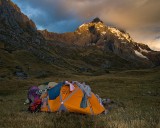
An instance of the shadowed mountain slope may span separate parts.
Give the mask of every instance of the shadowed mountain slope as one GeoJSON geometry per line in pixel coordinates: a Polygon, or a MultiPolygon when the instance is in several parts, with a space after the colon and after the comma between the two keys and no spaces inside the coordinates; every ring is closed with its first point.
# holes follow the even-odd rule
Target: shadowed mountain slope
{"type": "Polygon", "coordinates": [[[34,74],[39,71],[40,72],[44,71],[53,74],[56,72],[65,72],[65,71],[81,73],[83,72],[88,73],[93,73],[97,72],[104,73],[110,69],[120,69],[143,68],[156,66],[160,64],[160,54],[150,49],[147,45],[141,44],[134,42],[130,35],[122,30],[115,28],[107,26],[98,18],[89,23],[85,23],[79,27],[77,29],[75,32],[59,34],[55,33],[51,33],[46,30],[42,31],[38,31],[34,22],[21,12],[18,6],[14,4],[11,0],[0,0],[0,66],[2,71],[13,74],[16,66],[19,66],[25,69],[28,69],[28,65],[33,70],[26,70],[27,73],[34,74]]]}

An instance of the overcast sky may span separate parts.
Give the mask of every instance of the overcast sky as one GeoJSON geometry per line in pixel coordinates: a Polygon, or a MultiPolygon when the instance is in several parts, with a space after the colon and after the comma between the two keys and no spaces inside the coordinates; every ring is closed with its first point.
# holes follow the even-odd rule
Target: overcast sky
{"type": "Polygon", "coordinates": [[[38,29],[47,29],[53,32],[60,32],[58,33],[65,32],[74,31],[78,26],[85,22],[89,22],[95,17],[99,17],[106,24],[113,25],[117,27],[122,28],[129,32],[135,41],[144,43],[149,44],[152,49],[160,50],[160,0],[11,0],[15,3],[21,8],[22,12],[29,16],[29,18],[33,20],[36,24],[38,29]]]}

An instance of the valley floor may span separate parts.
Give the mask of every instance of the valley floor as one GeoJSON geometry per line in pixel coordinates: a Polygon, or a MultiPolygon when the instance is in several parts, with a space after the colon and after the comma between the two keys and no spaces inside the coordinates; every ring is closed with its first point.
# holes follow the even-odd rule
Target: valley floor
{"type": "Polygon", "coordinates": [[[16,78],[8,79],[1,79],[0,82],[0,127],[3,128],[66,128],[127,128],[160,128],[160,69],[154,69],[139,70],[117,71],[113,71],[109,74],[98,76],[75,75],[61,76],[62,75],[47,78],[43,78],[39,79],[31,78],[25,80],[21,80],[16,78]],[[66,80],[77,80],[81,82],[85,82],[91,86],[92,91],[104,98],[108,97],[114,101],[115,101],[116,105],[112,106],[112,110],[106,115],[90,116],[75,114],[66,113],[62,114],[52,113],[39,113],[33,114],[26,112],[28,106],[24,106],[23,103],[26,98],[27,91],[30,86],[35,85],[48,81],[63,81],[66,80]]]}

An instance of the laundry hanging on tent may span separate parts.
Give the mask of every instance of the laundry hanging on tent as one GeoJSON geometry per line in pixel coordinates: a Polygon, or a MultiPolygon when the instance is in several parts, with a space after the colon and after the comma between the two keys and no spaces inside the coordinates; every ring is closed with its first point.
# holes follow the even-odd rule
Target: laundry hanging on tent
{"type": "Polygon", "coordinates": [[[52,88],[58,84],[59,83],[53,82],[49,82],[48,85],[49,90],[51,88],[52,88]]]}
{"type": "Polygon", "coordinates": [[[96,96],[98,99],[100,104],[103,106],[102,100],[98,94],[96,94],[96,96]]]}
{"type": "Polygon", "coordinates": [[[37,93],[40,95],[42,95],[46,93],[48,89],[48,86],[46,85],[40,85],[39,87],[38,85],[39,91],[37,93]]]}
{"type": "Polygon", "coordinates": [[[70,86],[70,91],[73,91],[75,88],[73,84],[67,81],[65,81],[65,85],[66,84],[70,86]]]}
{"type": "Polygon", "coordinates": [[[42,94],[46,93],[48,89],[49,90],[51,88],[52,88],[58,84],[59,83],[53,82],[47,82],[43,84],[42,83],[39,87],[38,85],[39,91],[39,93],[42,94]]]}
{"type": "Polygon", "coordinates": [[[85,94],[89,97],[91,97],[91,89],[89,85],[87,85],[84,83],[81,84],[81,83],[77,81],[73,81],[72,83],[78,85],[79,89],[80,87],[84,93],[87,93],[85,94]]]}

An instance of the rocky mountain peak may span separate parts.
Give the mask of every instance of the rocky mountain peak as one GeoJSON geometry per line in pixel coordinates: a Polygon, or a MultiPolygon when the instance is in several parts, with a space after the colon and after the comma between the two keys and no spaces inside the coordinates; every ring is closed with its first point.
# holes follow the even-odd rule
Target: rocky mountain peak
{"type": "Polygon", "coordinates": [[[78,27],[79,28],[75,31],[79,34],[88,33],[94,33],[92,34],[98,33],[102,34],[103,33],[104,34],[107,28],[105,24],[98,18],[96,18],[92,21],[87,23],[85,23],[78,27]]]}
{"type": "MultiPolygon", "coordinates": [[[[61,34],[49,32],[47,30],[41,31],[37,31],[36,26],[27,16],[22,13],[18,7],[14,3],[9,0],[0,0],[0,40],[3,49],[7,49],[9,51],[13,51],[21,49],[24,49],[32,53],[41,59],[45,60],[47,62],[53,62],[55,59],[52,54],[48,54],[51,46],[57,46],[61,47],[68,46],[67,49],[68,49],[66,53],[70,53],[72,52],[71,48],[75,47],[89,49],[93,46],[99,50],[102,50],[108,53],[110,53],[131,62],[135,62],[143,64],[154,65],[160,65],[160,53],[150,50],[148,46],[144,45],[134,42],[128,33],[117,28],[108,26],[104,23],[98,18],[95,18],[92,22],[82,24],[78,29],[74,32],[65,33],[61,34]]],[[[60,47],[58,50],[62,51],[60,47]]]]}
{"type": "Polygon", "coordinates": [[[134,41],[129,34],[130,33],[128,33],[123,30],[119,29],[115,27],[108,26],[102,22],[99,18],[95,18],[92,22],[82,24],[81,27],[80,25],[76,31],[76,33],[80,34],[78,35],[89,33],[93,34],[97,34],[103,37],[108,35],[108,34],[112,35],[116,38],[120,40],[122,41],[120,42],[134,42],[134,41]]]}
{"type": "Polygon", "coordinates": [[[21,12],[20,8],[10,0],[0,0],[0,5],[3,6],[9,6],[7,7],[11,6],[19,12],[21,12]]]}
{"type": "Polygon", "coordinates": [[[99,18],[97,17],[93,19],[92,23],[98,23],[99,22],[103,23],[103,21],[99,18]]]}
{"type": "Polygon", "coordinates": [[[2,23],[6,26],[10,27],[14,29],[19,29],[17,28],[25,29],[29,31],[36,31],[36,26],[33,21],[28,18],[27,16],[22,13],[19,7],[10,0],[0,0],[0,15],[1,13],[0,19],[1,23],[2,23]]]}
{"type": "Polygon", "coordinates": [[[42,34],[38,32],[36,27],[35,23],[31,20],[24,14],[21,11],[19,7],[10,0],[0,0],[0,44],[2,49],[11,53],[16,52],[14,51],[24,50],[34,55],[38,58],[47,62],[52,62],[54,61],[54,57],[46,52],[43,52],[48,50],[48,45],[42,34]]]}
{"type": "Polygon", "coordinates": [[[109,31],[117,37],[118,37],[118,39],[123,41],[124,40],[128,41],[129,42],[133,42],[135,41],[131,38],[130,34],[115,27],[110,27],[109,25],[108,29],[109,31]]]}

